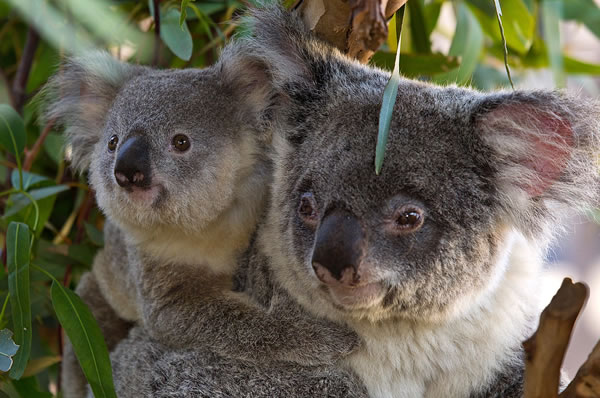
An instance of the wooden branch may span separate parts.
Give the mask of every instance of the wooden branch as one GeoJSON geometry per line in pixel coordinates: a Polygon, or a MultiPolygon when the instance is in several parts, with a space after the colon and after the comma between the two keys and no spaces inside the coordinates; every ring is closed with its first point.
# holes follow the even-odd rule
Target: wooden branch
{"type": "Polygon", "coordinates": [[[300,0],[296,6],[305,23],[317,36],[333,45],[350,56],[355,58],[364,63],[368,61],[386,39],[388,33],[387,20],[408,0],[300,0]]]}
{"type": "Polygon", "coordinates": [[[161,26],[160,15],[160,0],[152,0],[153,2],[154,13],[153,17],[155,24],[155,40],[154,44],[153,65],[158,66],[160,62],[160,51],[161,45],[160,30],[161,26]]]}
{"type": "Polygon", "coordinates": [[[26,97],[26,87],[29,76],[37,47],[39,43],[39,36],[33,27],[29,27],[24,50],[22,55],[13,81],[12,90],[12,95],[11,95],[15,109],[18,113],[22,114],[22,112],[26,97]]]}
{"type": "Polygon", "coordinates": [[[560,396],[560,398],[600,398],[600,341],[599,341],[586,361],[582,366],[573,380],[560,396]]]}
{"type": "Polygon", "coordinates": [[[51,119],[46,125],[38,138],[34,144],[31,150],[27,151],[26,154],[25,160],[23,164],[23,170],[28,171],[30,170],[32,166],[34,161],[42,147],[44,142],[51,130],[54,124],[54,119],[51,119]]]}
{"type": "Polygon", "coordinates": [[[570,278],[565,278],[559,290],[550,303],[542,313],[539,326],[534,335],[523,343],[526,356],[524,398],[557,398],[558,394],[561,376],[560,370],[570,338],[574,324],[587,298],[588,293],[587,288],[584,284],[580,283],[573,284],[570,278]]]}

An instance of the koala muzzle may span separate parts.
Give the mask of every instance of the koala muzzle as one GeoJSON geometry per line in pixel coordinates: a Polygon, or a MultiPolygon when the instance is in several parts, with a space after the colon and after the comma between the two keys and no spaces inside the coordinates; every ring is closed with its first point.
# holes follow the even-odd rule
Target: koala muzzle
{"type": "Polygon", "coordinates": [[[123,143],[119,149],[117,156],[114,172],[117,183],[122,187],[127,188],[139,187],[137,188],[149,188],[151,185],[151,173],[150,150],[149,144],[145,138],[141,136],[134,136],[129,138],[123,143]]]}
{"type": "Polygon", "coordinates": [[[335,209],[324,217],[318,229],[312,260],[313,269],[320,280],[325,283],[333,282],[333,278],[344,285],[353,286],[360,283],[360,274],[359,269],[364,253],[364,249],[366,242],[364,231],[358,219],[352,214],[344,210],[335,209]]]}

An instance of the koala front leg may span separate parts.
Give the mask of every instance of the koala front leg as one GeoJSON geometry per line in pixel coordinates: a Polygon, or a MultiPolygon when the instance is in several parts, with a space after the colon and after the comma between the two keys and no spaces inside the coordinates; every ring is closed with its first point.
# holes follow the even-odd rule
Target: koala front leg
{"type": "MultiPolygon", "coordinates": [[[[131,332],[128,338],[122,341],[111,354],[115,386],[119,398],[172,397],[221,398],[241,397],[252,398],[278,397],[295,398],[368,398],[367,392],[359,378],[352,372],[338,365],[307,367],[292,363],[248,361],[225,357],[206,347],[194,350],[174,350],[164,346],[149,337],[146,330],[136,326],[131,332]]],[[[90,392],[89,398],[93,398],[90,392]]]]}
{"type": "MultiPolygon", "coordinates": [[[[76,291],[81,298],[88,306],[99,325],[110,352],[120,341],[126,337],[133,324],[124,320],[119,317],[105,299],[95,278],[94,274],[87,273],[82,276],[78,285],[76,291]]],[[[86,396],[87,392],[87,381],[82,371],[71,344],[66,335],[63,350],[63,357],[61,365],[61,382],[63,397],[68,398],[81,398],[86,396]]]]}
{"type": "Polygon", "coordinates": [[[359,337],[347,327],[312,317],[305,313],[282,292],[278,296],[278,303],[270,312],[253,302],[247,294],[231,291],[231,281],[229,277],[222,277],[202,271],[174,265],[168,266],[156,265],[152,267],[141,266],[142,272],[139,285],[144,326],[153,338],[172,348],[194,348],[200,345],[206,346],[223,355],[240,359],[261,360],[284,360],[306,365],[329,364],[353,351],[359,344],[359,337]]]}

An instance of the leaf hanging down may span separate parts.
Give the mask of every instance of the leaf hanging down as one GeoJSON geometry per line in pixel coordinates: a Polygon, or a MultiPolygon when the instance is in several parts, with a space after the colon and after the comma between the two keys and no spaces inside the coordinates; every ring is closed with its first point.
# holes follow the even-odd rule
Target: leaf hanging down
{"type": "Polygon", "coordinates": [[[376,175],[379,175],[383,164],[385,150],[389,134],[390,125],[394,107],[396,100],[400,78],[399,67],[399,63],[401,47],[400,43],[403,19],[406,6],[404,4],[395,15],[396,23],[396,32],[398,36],[398,42],[394,67],[391,77],[384,90],[381,111],[380,109],[378,136],[376,145],[375,168],[376,175]]]}
{"type": "Polygon", "coordinates": [[[6,104],[0,104],[0,146],[2,147],[18,158],[23,151],[25,146],[26,136],[24,123],[21,117],[13,108],[6,104]]]}
{"type": "Polygon", "coordinates": [[[58,319],[64,329],[72,344],[73,348],[88,382],[96,398],[116,398],[108,349],[104,340],[101,330],[91,312],[84,302],[73,292],[54,280],[51,287],[52,302],[58,319]]]}
{"type": "Polygon", "coordinates": [[[7,252],[7,262],[9,274],[8,283],[12,313],[13,325],[15,337],[15,341],[20,347],[14,358],[14,363],[10,371],[10,377],[14,379],[18,379],[22,376],[30,356],[32,334],[31,319],[30,291],[29,272],[30,250],[30,236],[29,227],[24,223],[11,222],[8,228],[6,240],[7,252]]]}

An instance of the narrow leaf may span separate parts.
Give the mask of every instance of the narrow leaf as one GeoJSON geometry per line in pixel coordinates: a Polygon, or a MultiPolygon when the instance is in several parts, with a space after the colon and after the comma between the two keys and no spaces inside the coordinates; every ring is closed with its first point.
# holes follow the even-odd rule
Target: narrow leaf
{"type": "Polygon", "coordinates": [[[0,145],[17,157],[19,157],[23,151],[25,146],[26,138],[25,128],[23,120],[21,117],[13,108],[6,104],[0,104],[0,145]]]}
{"type": "Polygon", "coordinates": [[[183,0],[181,1],[180,14],[179,25],[182,26],[185,21],[187,17],[187,8],[190,2],[192,2],[195,0],[183,0]]]}
{"type": "Polygon", "coordinates": [[[396,26],[398,37],[398,41],[394,68],[391,77],[384,90],[383,98],[379,118],[379,123],[378,136],[376,145],[375,166],[375,172],[379,176],[383,163],[385,150],[389,134],[389,131],[400,80],[399,65],[401,44],[400,43],[403,18],[406,6],[404,5],[396,12],[396,26]]]}
{"type": "MultiPolygon", "coordinates": [[[[47,181],[52,181],[48,177],[32,173],[26,171],[22,171],[23,181],[23,189],[27,191],[31,188],[37,185],[42,182],[47,181]]],[[[11,183],[13,187],[18,188],[19,186],[19,175],[18,170],[13,170],[11,174],[11,183]]]]}
{"type": "Polygon", "coordinates": [[[461,57],[461,62],[459,67],[453,71],[436,76],[435,81],[442,84],[454,83],[461,84],[467,83],[470,79],[477,65],[479,57],[483,48],[483,33],[478,21],[467,7],[462,3],[457,3],[457,28],[448,55],[452,56],[461,57]]]}
{"type": "Polygon", "coordinates": [[[28,225],[21,223],[11,222],[8,228],[6,240],[7,252],[7,262],[9,274],[8,278],[13,325],[13,329],[15,334],[15,342],[21,347],[14,358],[14,364],[10,371],[10,377],[14,379],[19,379],[23,373],[30,355],[32,334],[31,323],[30,289],[29,276],[30,246],[30,235],[28,225]]]}
{"type": "Polygon", "coordinates": [[[499,0],[494,0],[495,7],[497,19],[502,40],[503,45],[504,57],[504,62],[507,75],[508,79],[511,85],[514,91],[514,83],[513,83],[508,62],[508,50],[502,22],[502,13],[500,5],[499,0]]]}
{"type": "Polygon", "coordinates": [[[427,25],[424,14],[424,5],[423,0],[414,0],[407,2],[408,6],[410,18],[410,29],[413,46],[417,53],[422,54],[427,54],[431,53],[431,45],[427,31],[427,25]]]}
{"type": "Polygon", "coordinates": [[[61,361],[61,356],[45,356],[40,358],[32,359],[27,366],[24,372],[23,377],[27,377],[35,375],[41,372],[51,366],[61,361]]]}
{"type": "Polygon", "coordinates": [[[13,332],[7,329],[2,329],[0,332],[0,371],[4,372],[8,372],[11,368],[13,364],[13,360],[12,358],[18,350],[19,346],[15,344],[12,338],[13,332]]]}
{"type": "MultiPolygon", "coordinates": [[[[57,194],[61,192],[65,191],[69,189],[69,187],[65,185],[56,185],[33,190],[29,192],[33,199],[37,201],[57,194]]],[[[3,217],[9,217],[15,214],[30,204],[32,203],[27,197],[21,194],[16,194],[11,197],[12,205],[7,209],[3,217]]]]}
{"type": "Polygon", "coordinates": [[[102,398],[107,397],[116,398],[112,376],[111,364],[107,347],[100,329],[90,310],[82,300],[72,291],[63,287],[60,283],[53,281],[51,289],[52,302],[58,319],[70,340],[85,376],[96,398],[102,398]]]}

